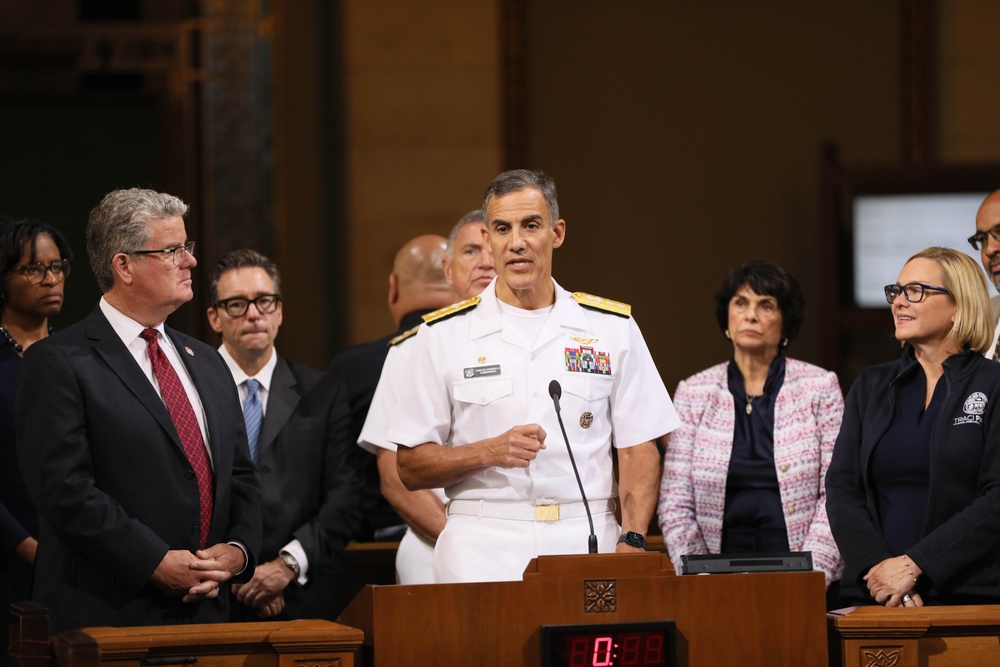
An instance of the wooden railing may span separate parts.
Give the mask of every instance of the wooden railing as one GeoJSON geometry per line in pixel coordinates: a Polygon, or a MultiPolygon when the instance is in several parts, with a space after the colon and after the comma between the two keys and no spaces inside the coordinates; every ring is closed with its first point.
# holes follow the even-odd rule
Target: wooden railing
{"type": "Polygon", "coordinates": [[[940,667],[975,665],[1000,665],[1000,605],[977,605],[973,606],[946,606],[894,608],[875,606],[843,609],[827,614],[830,636],[831,666],[854,667],[915,667],[929,665],[940,667]]]}
{"type": "Polygon", "coordinates": [[[351,667],[361,666],[363,631],[327,621],[317,620],[112,628],[108,627],[86,628],[62,633],[49,638],[47,628],[47,615],[44,608],[30,603],[18,603],[11,607],[10,648],[12,667],[99,667],[103,665],[118,667],[148,667],[156,665],[209,664],[215,667],[351,667]]]}

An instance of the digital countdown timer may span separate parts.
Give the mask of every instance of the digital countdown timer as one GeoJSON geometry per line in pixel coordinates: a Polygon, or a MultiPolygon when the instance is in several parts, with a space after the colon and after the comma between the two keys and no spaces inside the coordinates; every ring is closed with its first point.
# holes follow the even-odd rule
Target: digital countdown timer
{"type": "Polygon", "coordinates": [[[671,621],[583,625],[541,626],[542,667],[674,667],[676,663],[675,638],[675,624],[671,621]]]}

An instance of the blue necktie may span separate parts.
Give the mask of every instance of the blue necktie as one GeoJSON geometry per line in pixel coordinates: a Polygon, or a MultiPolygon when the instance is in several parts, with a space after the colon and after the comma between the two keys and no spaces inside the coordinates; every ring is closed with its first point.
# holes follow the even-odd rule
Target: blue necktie
{"type": "Polygon", "coordinates": [[[251,457],[255,465],[259,463],[259,436],[263,415],[262,406],[258,397],[259,381],[249,378],[245,383],[247,390],[247,396],[243,405],[243,409],[251,457]]]}

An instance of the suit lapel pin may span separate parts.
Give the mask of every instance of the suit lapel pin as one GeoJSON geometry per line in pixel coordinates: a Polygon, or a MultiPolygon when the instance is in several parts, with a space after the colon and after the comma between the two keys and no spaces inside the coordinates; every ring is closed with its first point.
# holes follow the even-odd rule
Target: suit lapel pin
{"type": "Polygon", "coordinates": [[[186,346],[184,348],[186,352],[189,356],[194,357],[195,355],[194,351],[190,348],[190,347],[186,346]]]}

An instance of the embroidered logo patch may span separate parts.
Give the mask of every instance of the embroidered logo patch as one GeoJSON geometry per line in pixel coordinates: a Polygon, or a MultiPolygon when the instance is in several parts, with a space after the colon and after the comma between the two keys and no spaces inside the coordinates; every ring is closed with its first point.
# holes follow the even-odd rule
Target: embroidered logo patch
{"type": "Polygon", "coordinates": [[[967,415],[955,418],[953,425],[968,424],[980,424],[988,402],[987,396],[982,392],[974,392],[967,397],[963,405],[963,410],[967,415]]]}
{"type": "Polygon", "coordinates": [[[568,371],[607,375],[611,375],[611,361],[610,356],[607,352],[597,351],[591,346],[582,345],[578,348],[565,348],[565,357],[566,367],[568,371]]]}

